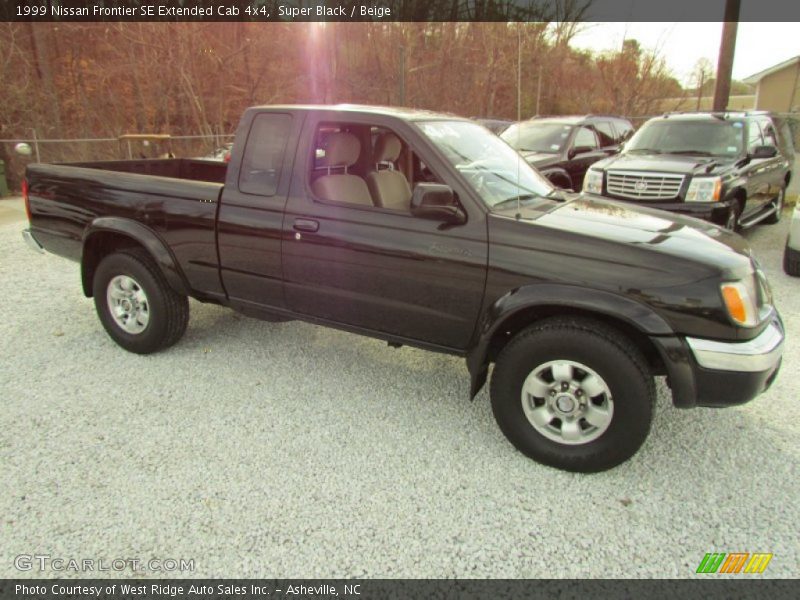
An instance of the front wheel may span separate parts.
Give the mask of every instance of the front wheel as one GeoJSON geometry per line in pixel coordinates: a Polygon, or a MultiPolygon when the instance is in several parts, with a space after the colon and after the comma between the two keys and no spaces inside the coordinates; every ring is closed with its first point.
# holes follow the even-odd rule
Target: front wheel
{"type": "Polygon", "coordinates": [[[737,231],[739,228],[739,218],[741,214],[741,207],[738,202],[734,202],[730,208],[725,223],[724,227],[731,231],[737,231]]]}
{"type": "Polygon", "coordinates": [[[553,318],[533,325],[513,338],[500,354],[492,377],[491,394],[492,408],[499,427],[512,444],[523,453],[541,463],[569,471],[595,472],[612,468],[633,456],[646,439],[652,422],[655,400],[655,384],[646,360],[639,349],[627,338],[603,323],[581,318],[553,318]]]}
{"type": "Polygon", "coordinates": [[[129,351],[140,354],[148,354],[173,345],[182,337],[188,324],[189,310],[188,299],[172,290],[161,272],[147,253],[143,250],[131,249],[107,256],[98,264],[93,281],[93,293],[95,305],[99,318],[110,337],[119,345],[129,351]]]}
{"type": "Polygon", "coordinates": [[[780,190],[780,191],[777,197],[773,201],[773,205],[776,211],[763,221],[768,224],[776,224],[780,222],[784,206],[785,196],[785,188],[780,190]]]}

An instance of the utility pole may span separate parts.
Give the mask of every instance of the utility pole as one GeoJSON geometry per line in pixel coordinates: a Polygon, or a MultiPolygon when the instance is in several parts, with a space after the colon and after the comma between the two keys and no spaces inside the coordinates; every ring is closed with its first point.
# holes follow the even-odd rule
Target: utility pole
{"type": "Polygon", "coordinates": [[[398,75],[399,81],[399,106],[405,106],[405,85],[406,63],[406,49],[402,44],[399,48],[399,71],[398,75]]]}
{"type": "Polygon", "coordinates": [[[729,100],[731,79],[740,8],[740,0],[726,0],[723,29],[717,68],[713,106],[713,111],[725,111],[729,100]]]}
{"type": "Polygon", "coordinates": [[[537,116],[541,114],[540,107],[542,89],[543,67],[540,63],[538,74],[537,92],[536,99],[536,114],[537,116]]]}

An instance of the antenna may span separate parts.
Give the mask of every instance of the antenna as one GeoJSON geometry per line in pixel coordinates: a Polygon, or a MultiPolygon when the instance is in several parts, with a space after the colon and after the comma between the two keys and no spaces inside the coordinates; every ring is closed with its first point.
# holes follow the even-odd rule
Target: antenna
{"type": "MultiPolygon", "coordinates": [[[[522,71],[521,56],[521,47],[522,43],[521,36],[521,23],[517,23],[518,39],[517,92],[517,137],[516,146],[519,150],[520,144],[521,101],[521,75],[522,71]]],[[[520,172],[522,156],[518,153],[517,172],[517,210],[516,219],[521,219],[521,210],[520,206],[521,202],[520,172]]]]}

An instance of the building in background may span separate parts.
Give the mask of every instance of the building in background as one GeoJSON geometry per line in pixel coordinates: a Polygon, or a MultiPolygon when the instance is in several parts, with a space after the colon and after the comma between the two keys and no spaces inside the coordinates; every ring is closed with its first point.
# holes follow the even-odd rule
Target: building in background
{"type": "Polygon", "coordinates": [[[797,56],[743,79],[745,83],[756,86],[756,93],[755,108],[761,110],[767,110],[784,113],[789,112],[800,112],[800,71],[800,56],[797,56]]]}

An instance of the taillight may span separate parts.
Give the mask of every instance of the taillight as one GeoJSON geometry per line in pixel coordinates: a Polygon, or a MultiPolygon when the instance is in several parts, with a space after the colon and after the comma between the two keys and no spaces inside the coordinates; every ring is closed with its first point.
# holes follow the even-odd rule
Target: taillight
{"type": "Polygon", "coordinates": [[[231,159],[231,152],[229,151],[227,151],[224,156],[223,160],[225,163],[229,163],[231,159]]]}
{"type": "Polygon", "coordinates": [[[26,213],[29,223],[31,222],[31,215],[29,195],[29,188],[27,180],[23,178],[21,188],[22,186],[22,192],[24,201],[24,205],[26,213]]]}

